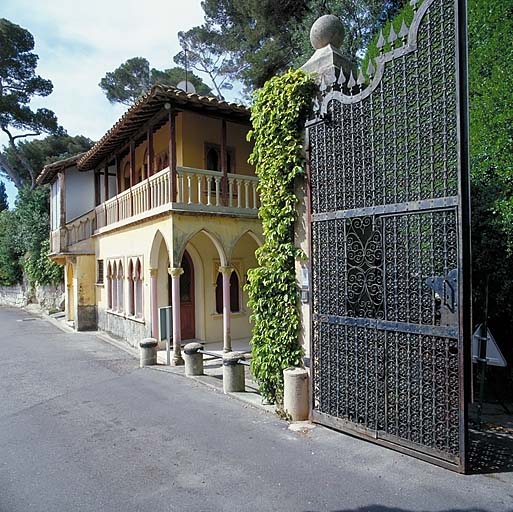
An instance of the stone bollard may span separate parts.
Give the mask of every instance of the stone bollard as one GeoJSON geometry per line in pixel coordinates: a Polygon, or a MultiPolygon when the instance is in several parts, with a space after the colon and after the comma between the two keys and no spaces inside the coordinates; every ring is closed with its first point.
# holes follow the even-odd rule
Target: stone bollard
{"type": "Polygon", "coordinates": [[[245,378],[244,365],[236,363],[238,360],[244,358],[244,354],[241,352],[230,352],[223,354],[223,389],[224,393],[233,392],[241,392],[245,391],[245,378]]]}
{"type": "Polygon", "coordinates": [[[152,338],[145,338],[139,343],[140,349],[140,368],[150,365],[157,365],[157,347],[158,343],[156,339],[152,338]]]}
{"type": "Polygon", "coordinates": [[[301,368],[288,368],[283,371],[284,379],[284,410],[290,417],[294,421],[304,421],[309,419],[309,399],[308,376],[308,370],[301,368]]]}
{"type": "Polygon", "coordinates": [[[186,344],[184,348],[185,374],[187,376],[198,376],[203,375],[203,354],[198,351],[204,347],[199,343],[194,342],[186,344]]]}

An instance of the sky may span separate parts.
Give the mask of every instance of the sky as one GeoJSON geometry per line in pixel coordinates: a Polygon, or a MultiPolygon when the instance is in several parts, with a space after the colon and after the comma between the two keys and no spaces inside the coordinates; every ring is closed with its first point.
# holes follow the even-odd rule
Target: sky
{"type": "MultiPolygon", "coordinates": [[[[187,30],[203,22],[203,12],[198,0],[5,0],[0,0],[0,16],[29,30],[35,38],[35,52],[40,56],[36,72],[43,77],[52,81],[54,89],[50,96],[33,100],[31,104],[34,108],[45,106],[55,112],[61,125],[72,135],[83,135],[97,141],[125,111],[126,107],[109,103],[97,83],[107,72],[113,70],[129,58],[140,56],[148,59],[152,67],[162,69],[174,66],[173,57],[180,50],[177,37],[178,31],[187,30]]],[[[15,196],[15,188],[6,183],[11,204],[15,196]]],[[[6,137],[1,133],[0,147],[7,143],[6,137]]]]}

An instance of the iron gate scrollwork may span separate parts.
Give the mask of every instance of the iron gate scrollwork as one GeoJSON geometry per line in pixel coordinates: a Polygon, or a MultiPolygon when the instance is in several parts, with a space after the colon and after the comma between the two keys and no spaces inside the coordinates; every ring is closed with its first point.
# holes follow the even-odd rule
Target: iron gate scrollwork
{"type": "Polygon", "coordinates": [[[470,319],[468,259],[469,248],[468,179],[465,103],[464,3],[460,0],[429,0],[411,3],[417,7],[412,25],[387,36],[394,49],[382,54],[368,66],[369,84],[360,76],[339,77],[330,84],[323,79],[314,117],[307,125],[310,172],[312,314],[312,394],[314,419],[461,472],[465,470],[467,351],[470,319]]]}

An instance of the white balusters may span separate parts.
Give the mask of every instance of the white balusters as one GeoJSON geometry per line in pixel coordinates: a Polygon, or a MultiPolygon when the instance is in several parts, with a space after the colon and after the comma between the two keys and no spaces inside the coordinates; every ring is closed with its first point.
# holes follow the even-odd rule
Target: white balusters
{"type": "Polygon", "coordinates": [[[211,206],[212,205],[211,201],[212,183],[212,176],[208,175],[207,178],[207,206],[211,206]]]}
{"type": "Polygon", "coordinates": [[[220,177],[216,176],[215,179],[215,184],[216,202],[216,206],[220,206],[220,197],[221,181],[220,177]]]}
{"type": "Polygon", "coordinates": [[[241,196],[241,192],[242,184],[241,180],[236,180],[237,190],[237,208],[241,209],[241,200],[242,200],[241,196]]]}

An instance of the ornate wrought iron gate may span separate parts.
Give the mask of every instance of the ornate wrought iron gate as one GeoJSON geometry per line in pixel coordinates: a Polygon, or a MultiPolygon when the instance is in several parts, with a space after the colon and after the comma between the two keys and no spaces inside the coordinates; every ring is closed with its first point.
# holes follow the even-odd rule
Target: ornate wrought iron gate
{"type": "Polygon", "coordinates": [[[312,383],[313,414],[315,421],[352,433],[458,471],[465,471],[466,407],[468,380],[468,343],[470,338],[469,223],[465,67],[465,6],[463,0],[413,0],[416,11],[411,25],[381,37],[378,45],[391,51],[384,52],[367,67],[371,82],[367,86],[363,76],[323,79],[315,118],[306,125],[310,155],[311,274],[312,286],[312,383]]]}

